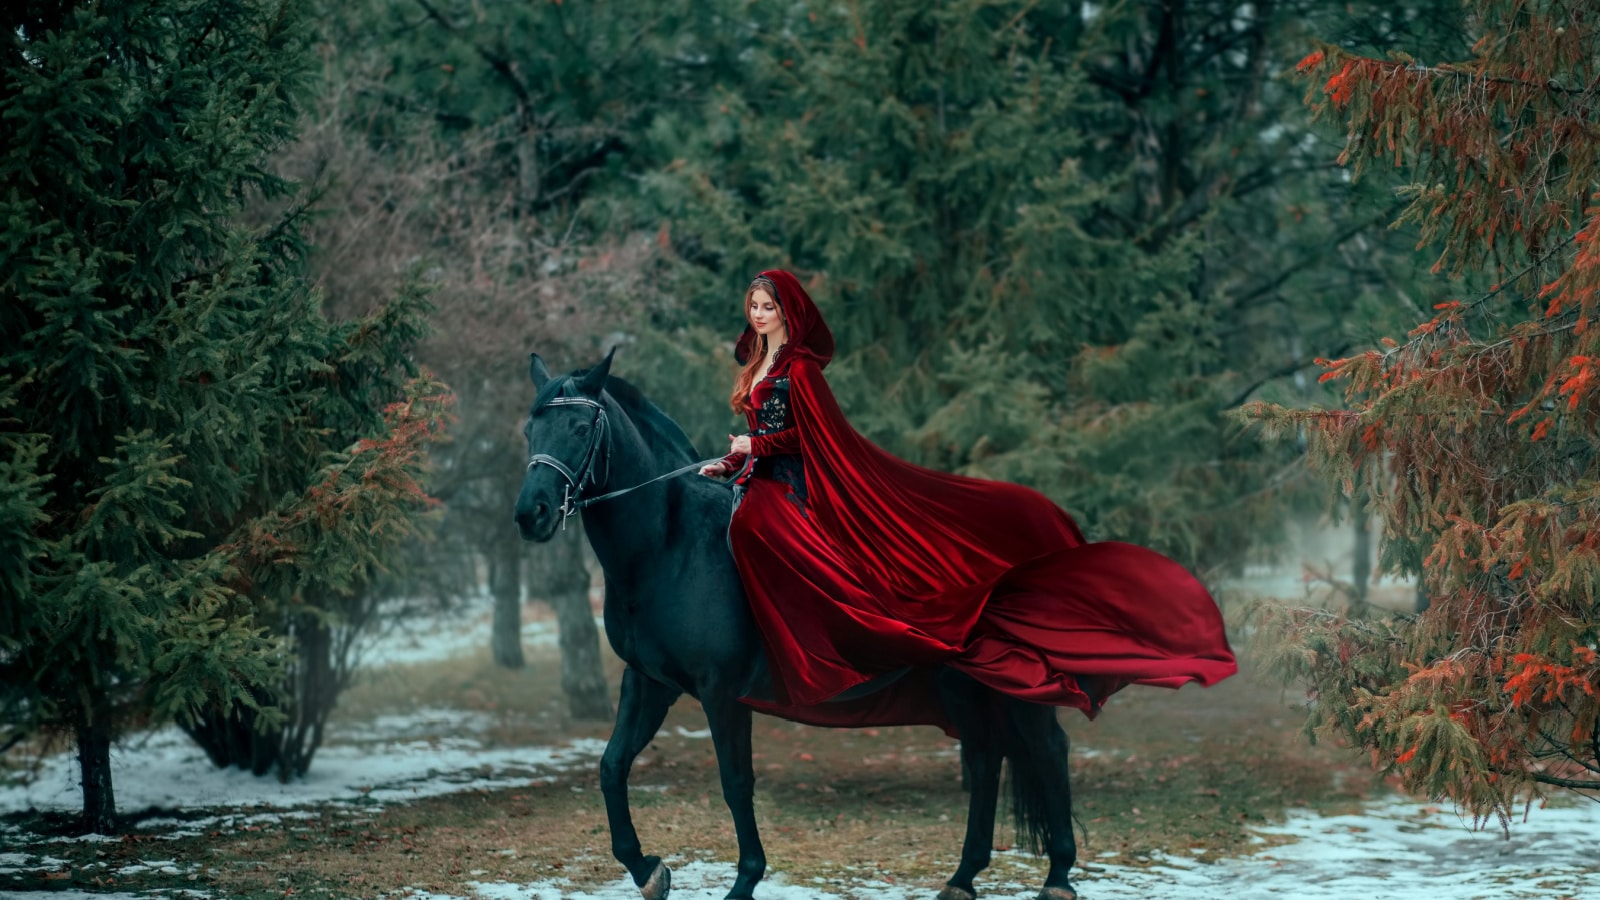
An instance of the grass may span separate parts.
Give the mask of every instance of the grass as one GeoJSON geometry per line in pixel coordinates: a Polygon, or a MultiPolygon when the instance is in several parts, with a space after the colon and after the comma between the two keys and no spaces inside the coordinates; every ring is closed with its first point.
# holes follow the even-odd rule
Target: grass
{"type": "MultiPolygon", "coordinates": [[[[579,888],[616,880],[622,872],[612,858],[595,768],[561,772],[533,788],[458,793],[371,812],[325,809],[316,818],[234,828],[172,841],[136,836],[114,844],[43,843],[16,849],[67,860],[72,868],[46,882],[14,879],[5,888],[197,888],[225,897],[368,896],[409,888],[470,896],[472,881],[530,882],[562,875],[579,888]],[[154,858],[173,861],[182,872],[116,878],[115,869],[154,858]]],[[[1067,711],[1062,716],[1074,744],[1073,771],[1081,863],[1115,851],[1117,863],[1136,865],[1160,852],[1212,859],[1260,846],[1250,826],[1277,819],[1287,807],[1348,809],[1378,786],[1361,761],[1335,748],[1308,746],[1286,697],[1245,673],[1211,689],[1128,689],[1113,698],[1097,722],[1067,711]]],[[[967,813],[955,743],[931,727],[831,731],[756,717],[757,811],[771,870],[795,880],[863,876],[935,887],[954,870],[967,813]]],[[[480,737],[488,744],[520,745],[608,735],[610,724],[569,721],[559,689],[559,662],[552,656],[532,656],[530,669],[503,671],[482,657],[374,671],[343,696],[337,718],[351,723],[428,706],[492,712],[498,724],[480,737]]],[[[636,823],[647,853],[732,862],[736,844],[720,791],[711,741],[694,735],[706,726],[697,704],[686,698],[674,709],[658,737],[638,760],[631,783],[636,823]]],[[[1037,884],[1043,866],[1030,855],[1001,853],[993,876],[1037,884]]],[[[1013,834],[1005,818],[996,833],[996,849],[1008,848],[1013,834]]],[[[26,823],[33,831],[54,824],[37,818],[26,823]]],[[[620,665],[610,659],[608,676],[615,685],[620,665]]]]}

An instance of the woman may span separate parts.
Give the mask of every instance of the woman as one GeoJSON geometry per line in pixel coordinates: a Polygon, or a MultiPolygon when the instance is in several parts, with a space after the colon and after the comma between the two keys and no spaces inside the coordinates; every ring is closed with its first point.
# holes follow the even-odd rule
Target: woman
{"type": "Polygon", "coordinates": [[[794,275],[775,269],[761,274],[746,292],[747,327],[735,346],[741,369],[731,400],[736,411],[745,413],[752,434],[733,437],[729,456],[700,470],[709,477],[733,476],[743,491],[730,524],[729,542],[766,645],[776,694],[774,702],[750,699],[752,705],[786,709],[823,703],[868,680],[925,664],[942,663],[962,670],[990,687],[1029,701],[1076,707],[1093,717],[1109,694],[1130,683],[1177,687],[1189,681],[1213,684],[1237,671],[1216,604],[1200,582],[1174,561],[1145,548],[1118,542],[1087,543],[1071,518],[1044,495],[1020,486],[947,474],[911,465],[875,447],[847,424],[821,374],[834,351],[834,337],[794,275]]]}

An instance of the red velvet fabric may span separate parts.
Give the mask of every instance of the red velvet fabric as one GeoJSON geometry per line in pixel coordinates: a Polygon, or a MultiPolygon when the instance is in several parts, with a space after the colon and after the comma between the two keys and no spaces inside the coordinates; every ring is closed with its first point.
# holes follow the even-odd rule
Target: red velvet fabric
{"type": "MultiPolygon", "coordinates": [[[[1071,517],[1043,495],[1025,487],[932,471],[897,459],[866,440],[846,422],[821,372],[833,353],[833,339],[814,304],[792,274],[771,270],[789,336],[766,379],[754,386],[753,399],[758,407],[778,377],[788,376],[791,431],[758,440],[755,453],[800,452],[808,495],[802,505],[779,480],[750,477],[730,525],[729,540],[766,645],[777,695],[775,702],[746,701],[768,711],[819,724],[947,723],[930,703],[926,678],[911,679],[877,697],[815,707],[866,679],[907,667],[943,662],[1000,691],[1035,702],[1076,707],[1092,717],[1109,694],[1132,682],[1175,688],[1191,680],[1210,685],[1237,671],[1217,605],[1201,583],[1179,564],[1151,550],[1120,542],[1088,543],[1071,517]]],[[[748,353],[754,333],[747,328],[738,348],[748,353]]]]}

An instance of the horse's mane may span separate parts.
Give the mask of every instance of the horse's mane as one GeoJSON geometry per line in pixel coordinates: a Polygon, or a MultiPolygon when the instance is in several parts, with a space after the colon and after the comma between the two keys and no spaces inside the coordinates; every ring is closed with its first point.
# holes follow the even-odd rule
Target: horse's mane
{"type": "MultiPolygon", "coordinates": [[[[681,427],[642,393],[638,388],[619,376],[613,374],[608,376],[605,391],[620,405],[651,448],[660,454],[675,453],[686,463],[700,459],[700,455],[681,427]]],[[[551,378],[537,394],[531,412],[536,412],[551,399],[560,394],[567,384],[582,379],[588,370],[581,369],[564,376],[551,378]]]]}

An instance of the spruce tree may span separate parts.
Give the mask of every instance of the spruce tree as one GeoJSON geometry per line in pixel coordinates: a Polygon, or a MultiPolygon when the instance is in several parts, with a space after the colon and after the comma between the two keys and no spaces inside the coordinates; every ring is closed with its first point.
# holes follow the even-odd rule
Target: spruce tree
{"type": "MultiPolygon", "coordinates": [[[[669,224],[663,232],[683,259],[684,308],[660,317],[691,365],[712,355],[725,366],[727,334],[739,326],[736,299],[754,271],[786,265],[810,280],[842,346],[829,378],[855,423],[879,443],[916,463],[1034,485],[1080,516],[1092,534],[1152,545],[1211,575],[1235,569],[1281,522],[1281,473],[1295,453],[1238,436],[1223,410],[1257,388],[1297,370],[1294,342],[1304,335],[1303,362],[1338,345],[1342,301],[1326,311],[1311,301],[1282,316],[1272,305],[1285,275],[1272,265],[1279,256],[1323,260],[1324,253],[1290,254],[1265,241],[1289,202],[1273,189],[1275,153],[1291,168],[1295,135],[1266,142],[1272,107],[1258,100],[1281,49],[1282,13],[1218,1],[1179,17],[1173,4],[1125,3],[1093,13],[1004,0],[877,1],[750,8],[746,76],[709,96],[699,116],[659,118],[648,137],[670,163],[649,182],[669,224]]],[[[726,393],[725,368],[713,393],[726,393]]]]}
{"type": "Polygon", "coordinates": [[[329,616],[327,597],[357,593],[425,503],[417,486],[420,447],[439,429],[444,398],[436,386],[407,372],[407,347],[420,337],[425,303],[412,291],[361,322],[330,323],[303,276],[296,204],[264,227],[247,227],[239,211],[252,197],[283,196],[287,187],[264,172],[262,159],[291,135],[311,70],[308,9],[300,0],[144,0],[126,3],[22,3],[0,11],[0,352],[0,549],[4,554],[0,747],[33,735],[68,734],[76,741],[83,779],[85,829],[108,833],[117,827],[109,757],[112,741],[130,725],[176,720],[195,729],[217,717],[248,722],[248,732],[284,736],[286,682],[310,661],[306,626],[329,616]]]}
{"type": "Polygon", "coordinates": [[[1600,31],[1589,2],[1478,0],[1472,6],[1475,42],[1457,58],[1372,57],[1325,44],[1301,62],[1316,111],[1348,129],[1342,161],[1357,174],[1392,166],[1406,180],[1404,220],[1417,223],[1441,273],[1458,276],[1454,294],[1408,332],[1355,356],[1328,361],[1324,378],[1346,389],[1342,409],[1296,409],[1263,405],[1248,412],[1272,431],[1309,434],[1316,461],[1347,492],[1366,489],[1384,524],[1381,566],[1419,578],[1431,605],[1417,617],[1349,619],[1317,611],[1271,611],[1277,667],[1287,678],[1307,680],[1316,698],[1309,723],[1317,732],[1343,737],[1417,793],[1452,799],[1476,815],[1509,817],[1513,804],[1553,786],[1600,789],[1600,460],[1595,437],[1600,411],[1600,328],[1595,328],[1600,282],[1600,210],[1593,205],[1600,176],[1600,118],[1594,101],[1600,78],[1600,31]]]}

